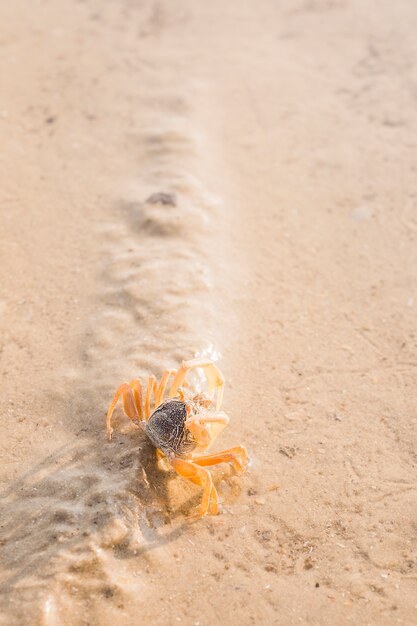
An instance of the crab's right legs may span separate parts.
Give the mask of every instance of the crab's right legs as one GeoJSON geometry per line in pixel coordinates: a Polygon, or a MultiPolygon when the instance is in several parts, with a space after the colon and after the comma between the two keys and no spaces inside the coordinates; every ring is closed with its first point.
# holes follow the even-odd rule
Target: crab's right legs
{"type": "Polygon", "coordinates": [[[139,415],[139,419],[141,420],[143,419],[142,398],[142,384],[140,379],[133,379],[129,384],[133,392],[136,407],[139,415]]]}
{"type": "MultiPolygon", "coordinates": [[[[123,383],[116,391],[112,402],[108,410],[106,422],[108,439],[111,440],[113,431],[111,424],[111,419],[115,408],[120,397],[122,397],[124,410],[127,416],[133,420],[139,421],[140,417],[135,401],[134,391],[132,391],[132,387],[127,383],[123,383]]],[[[135,393],[138,393],[137,388],[135,393]]]]}
{"type": "Polygon", "coordinates": [[[218,499],[217,492],[213,484],[211,475],[209,471],[202,467],[200,467],[189,461],[177,458],[170,461],[171,464],[178,474],[186,478],[192,482],[203,487],[203,495],[200,510],[200,517],[204,516],[208,513],[216,516],[218,512],[218,499]]]}
{"type": "Polygon", "coordinates": [[[159,384],[156,389],[155,396],[155,409],[159,407],[163,400],[164,393],[169,379],[171,375],[175,375],[177,370],[170,370],[166,369],[163,373],[159,384]]]}
{"type": "Polygon", "coordinates": [[[151,401],[152,393],[156,393],[156,379],[154,375],[150,375],[148,378],[148,381],[146,393],[144,405],[144,416],[146,421],[148,421],[151,413],[151,401]]]}

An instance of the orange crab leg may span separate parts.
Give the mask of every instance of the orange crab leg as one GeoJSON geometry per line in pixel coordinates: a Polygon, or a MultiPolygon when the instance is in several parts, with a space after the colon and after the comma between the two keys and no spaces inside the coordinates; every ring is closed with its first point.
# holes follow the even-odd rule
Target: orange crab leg
{"type": "Polygon", "coordinates": [[[148,421],[150,416],[151,410],[150,406],[151,404],[151,400],[152,392],[156,393],[155,392],[156,388],[156,379],[154,375],[150,375],[148,378],[148,382],[145,399],[144,408],[144,412],[145,420],[148,421]]]}
{"type": "Polygon", "coordinates": [[[140,379],[133,379],[129,384],[133,392],[136,407],[139,415],[139,419],[141,420],[143,419],[142,398],[142,384],[140,379]]]}
{"type": "Polygon", "coordinates": [[[185,425],[192,434],[198,443],[201,451],[208,447],[216,438],[219,434],[229,423],[229,417],[223,412],[219,412],[218,414],[200,415],[186,417],[185,425]]]}
{"type": "Polygon", "coordinates": [[[217,388],[216,410],[220,409],[222,403],[224,383],[224,378],[221,372],[211,360],[204,357],[205,358],[198,358],[186,361],[184,361],[178,370],[171,387],[169,395],[171,398],[175,396],[179,387],[181,386],[188,372],[194,368],[202,368],[205,373],[209,390],[212,394],[217,388]]]}
{"type": "Polygon", "coordinates": [[[210,466],[225,462],[231,462],[237,472],[242,471],[247,462],[247,452],[245,447],[241,446],[235,446],[235,447],[213,454],[193,458],[192,462],[197,465],[202,466],[210,466]]]}
{"type": "Polygon", "coordinates": [[[156,391],[155,396],[155,410],[162,402],[166,386],[169,379],[172,374],[176,374],[176,370],[165,370],[162,376],[159,384],[156,391]]]}
{"type": "Polygon", "coordinates": [[[192,421],[188,423],[186,421],[187,428],[191,433],[195,440],[197,441],[198,445],[205,449],[209,446],[211,442],[211,438],[209,430],[205,426],[201,425],[196,421],[192,421]]]}
{"type": "Polygon", "coordinates": [[[197,466],[192,462],[177,458],[171,461],[172,466],[180,476],[184,477],[203,488],[203,493],[200,510],[200,515],[201,517],[209,513],[215,516],[218,512],[218,497],[217,492],[213,484],[210,472],[202,467],[197,466]]]}
{"type": "Polygon", "coordinates": [[[187,418],[186,425],[190,424],[194,422],[205,423],[220,423],[226,426],[229,424],[230,419],[227,414],[223,412],[219,412],[218,414],[200,415],[194,416],[187,418]]]}
{"type": "Polygon", "coordinates": [[[136,405],[132,389],[128,383],[122,383],[116,391],[112,402],[108,410],[106,422],[108,439],[111,440],[113,430],[111,427],[111,418],[118,401],[120,397],[122,397],[124,410],[128,417],[134,420],[139,420],[139,414],[136,405]]]}

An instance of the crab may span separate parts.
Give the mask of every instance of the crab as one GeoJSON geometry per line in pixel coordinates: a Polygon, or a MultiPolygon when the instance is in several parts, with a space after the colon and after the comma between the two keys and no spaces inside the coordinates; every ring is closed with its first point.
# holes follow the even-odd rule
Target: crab
{"type": "Polygon", "coordinates": [[[118,402],[122,397],[124,412],[131,420],[142,428],[155,448],[158,459],[165,459],[178,474],[203,488],[199,517],[207,515],[217,515],[219,510],[218,495],[210,473],[206,468],[224,462],[231,463],[237,472],[242,472],[247,462],[247,453],[244,446],[237,446],[212,454],[200,454],[206,451],[218,435],[229,424],[229,418],[221,409],[224,385],[224,378],[220,370],[209,358],[197,358],[183,361],[178,370],[165,369],[159,382],[153,374],[149,376],[145,395],[140,378],[120,385],[116,391],[107,413],[107,439],[112,440],[111,418],[118,402]],[[209,395],[199,392],[187,381],[187,376],[194,368],[201,368],[205,374],[209,395]],[[169,388],[168,398],[164,399],[169,381],[173,378],[169,388]]]}

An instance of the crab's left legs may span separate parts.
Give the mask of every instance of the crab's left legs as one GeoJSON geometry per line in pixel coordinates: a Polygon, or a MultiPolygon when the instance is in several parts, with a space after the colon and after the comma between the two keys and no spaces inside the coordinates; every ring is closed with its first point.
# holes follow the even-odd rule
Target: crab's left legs
{"type": "Polygon", "coordinates": [[[234,465],[235,470],[239,472],[243,470],[247,462],[247,452],[245,447],[241,446],[235,446],[235,447],[213,454],[192,458],[193,463],[200,466],[210,466],[225,462],[230,462],[234,465]]]}
{"type": "MultiPolygon", "coordinates": [[[[218,498],[218,494],[216,488],[212,482],[212,485],[209,498],[210,502],[209,507],[207,513],[210,515],[218,515],[219,505],[218,498]]],[[[188,477],[188,480],[199,486],[201,485],[199,478],[188,477]]]]}
{"type": "Polygon", "coordinates": [[[200,515],[201,517],[209,513],[215,516],[218,512],[218,499],[217,492],[213,484],[210,472],[204,468],[196,465],[194,463],[184,459],[174,458],[176,459],[171,460],[171,464],[178,474],[197,484],[203,488],[203,494],[200,511],[200,515]]]}
{"type": "Polygon", "coordinates": [[[194,422],[198,422],[203,424],[206,423],[217,423],[224,424],[226,427],[229,423],[230,419],[227,414],[222,411],[218,412],[220,413],[204,415],[191,416],[186,419],[186,425],[192,424],[194,422]]]}
{"type": "Polygon", "coordinates": [[[223,396],[224,378],[221,372],[215,364],[211,360],[204,357],[205,358],[198,358],[186,361],[184,361],[178,370],[171,387],[169,395],[171,398],[175,396],[179,387],[181,386],[188,372],[194,368],[202,368],[205,373],[209,390],[212,394],[217,389],[216,410],[220,410],[223,396]]]}
{"type": "Polygon", "coordinates": [[[185,422],[185,425],[192,434],[201,447],[208,447],[208,446],[228,424],[230,420],[228,416],[223,412],[219,412],[218,414],[202,416],[188,416],[185,422]],[[220,425],[216,430],[215,434],[213,434],[210,428],[206,428],[211,424],[218,424],[220,425]]]}

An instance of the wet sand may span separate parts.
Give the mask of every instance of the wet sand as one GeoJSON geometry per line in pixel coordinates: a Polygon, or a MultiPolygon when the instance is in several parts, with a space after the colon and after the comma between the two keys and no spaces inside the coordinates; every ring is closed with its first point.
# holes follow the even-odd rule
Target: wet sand
{"type": "Polygon", "coordinates": [[[416,330],[417,282],[416,151],[417,9],[409,2],[340,1],[282,2],[102,2],[36,1],[31,3],[0,4],[0,365],[1,369],[0,538],[0,623],[56,625],[175,624],[209,626],[217,624],[413,624],[416,619],[416,330]],[[118,429],[111,444],[105,438],[105,412],[116,387],[124,380],[160,372],[201,351],[216,357],[227,379],[224,408],[232,419],[214,449],[244,443],[252,461],[243,477],[222,465],[213,472],[222,503],[222,515],[189,523],[199,503],[199,489],[157,467],[153,449],[118,410],[118,429]]]}

